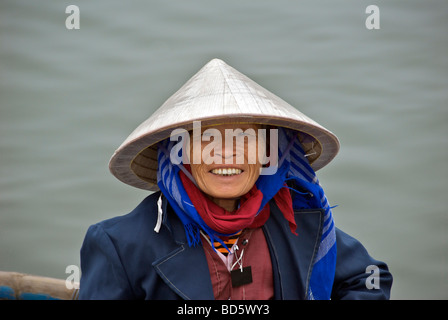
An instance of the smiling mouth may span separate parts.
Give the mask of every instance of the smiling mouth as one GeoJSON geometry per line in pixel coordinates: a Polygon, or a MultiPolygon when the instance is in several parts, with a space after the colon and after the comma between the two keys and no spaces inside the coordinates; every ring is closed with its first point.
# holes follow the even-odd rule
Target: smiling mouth
{"type": "Polygon", "coordinates": [[[223,176],[230,176],[242,174],[243,170],[235,168],[220,168],[218,169],[214,169],[210,171],[213,174],[223,176]]]}

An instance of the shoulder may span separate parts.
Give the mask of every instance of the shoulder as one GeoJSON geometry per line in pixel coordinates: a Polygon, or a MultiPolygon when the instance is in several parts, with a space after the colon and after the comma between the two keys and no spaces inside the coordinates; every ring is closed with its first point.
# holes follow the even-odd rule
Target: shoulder
{"type": "Polygon", "coordinates": [[[371,256],[361,242],[336,227],[337,258],[335,280],[332,299],[389,299],[393,279],[386,263],[375,259],[371,256]],[[371,286],[371,281],[376,282],[371,286]],[[373,269],[374,273],[370,274],[373,269]]]}
{"type": "Polygon", "coordinates": [[[157,201],[160,195],[159,191],[148,196],[136,207],[130,212],[124,215],[111,218],[97,223],[93,226],[103,229],[107,233],[111,235],[119,234],[122,236],[131,232],[135,235],[136,232],[146,232],[153,229],[157,221],[157,201]]]}
{"type": "Polygon", "coordinates": [[[85,236],[81,249],[81,270],[82,268],[80,299],[133,299],[137,297],[144,297],[146,293],[142,289],[141,282],[145,281],[152,284],[158,281],[154,269],[149,267],[162,256],[171,251],[175,245],[171,232],[166,228],[161,228],[159,233],[154,231],[158,214],[157,201],[161,192],[157,192],[146,197],[137,207],[127,214],[104,220],[90,226],[85,236]]]}
{"type": "Polygon", "coordinates": [[[147,254],[151,252],[155,243],[166,242],[169,235],[165,232],[157,233],[153,230],[157,222],[157,201],[161,192],[156,192],[145,198],[140,204],[127,214],[111,218],[97,223],[90,226],[86,234],[83,247],[90,246],[98,247],[102,243],[103,248],[96,248],[100,250],[112,250],[118,254],[122,259],[131,258],[130,256],[137,255],[146,250],[147,254]]]}

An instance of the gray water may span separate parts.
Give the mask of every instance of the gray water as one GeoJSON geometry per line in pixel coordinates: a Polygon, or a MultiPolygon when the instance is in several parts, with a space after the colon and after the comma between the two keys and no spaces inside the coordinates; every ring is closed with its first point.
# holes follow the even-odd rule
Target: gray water
{"type": "Polygon", "coordinates": [[[448,1],[348,1],[234,1],[196,0],[144,1],[75,1],[80,10],[80,29],[67,30],[65,8],[73,2],[44,0],[34,1],[2,0],[0,4],[0,270],[64,278],[67,265],[79,265],[79,250],[88,226],[98,221],[130,212],[148,193],[122,184],[108,172],[108,161],[113,152],[136,126],[145,119],[211,58],[221,58],[335,133],[341,139],[341,152],[331,164],[317,173],[332,206],[337,226],[360,240],[374,257],[387,262],[394,276],[392,299],[448,299],[447,169],[448,151],[447,111],[448,91],[448,1]],[[380,29],[367,30],[365,7],[374,3],[380,8],[380,29]]]}

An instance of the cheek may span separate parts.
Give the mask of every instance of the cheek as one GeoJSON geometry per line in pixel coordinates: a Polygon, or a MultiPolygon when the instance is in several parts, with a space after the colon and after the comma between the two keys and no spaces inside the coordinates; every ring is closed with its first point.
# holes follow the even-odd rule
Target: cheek
{"type": "Polygon", "coordinates": [[[198,164],[190,164],[191,172],[194,179],[198,182],[202,181],[204,177],[204,171],[202,167],[202,165],[198,164]]]}
{"type": "Polygon", "coordinates": [[[261,165],[257,163],[257,164],[248,165],[248,169],[247,170],[248,176],[247,178],[248,182],[255,183],[258,178],[260,174],[260,171],[261,165]]]}
{"type": "Polygon", "coordinates": [[[199,189],[203,192],[207,194],[210,194],[216,187],[215,182],[214,184],[213,178],[209,173],[207,167],[201,164],[196,164],[198,165],[191,164],[191,172],[194,179],[199,189]]]}

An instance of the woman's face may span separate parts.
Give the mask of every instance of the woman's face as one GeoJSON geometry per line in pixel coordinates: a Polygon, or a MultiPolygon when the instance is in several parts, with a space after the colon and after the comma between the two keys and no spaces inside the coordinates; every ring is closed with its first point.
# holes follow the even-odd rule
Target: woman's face
{"type": "Polygon", "coordinates": [[[195,164],[198,160],[190,161],[192,174],[199,188],[213,201],[222,207],[229,211],[234,211],[237,205],[238,199],[249,191],[253,186],[257,180],[260,174],[261,164],[258,158],[258,143],[258,132],[259,126],[254,124],[224,124],[210,128],[201,128],[201,137],[196,137],[192,136],[190,140],[190,159],[193,159],[194,148],[196,148],[196,155],[199,154],[197,149],[200,148],[200,153],[201,157],[200,162],[195,164]],[[216,140],[219,136],[218,131],[222,140],[220,145],[216,140]],[[232,148],[229,142],[233,139],[232,148]]]}

